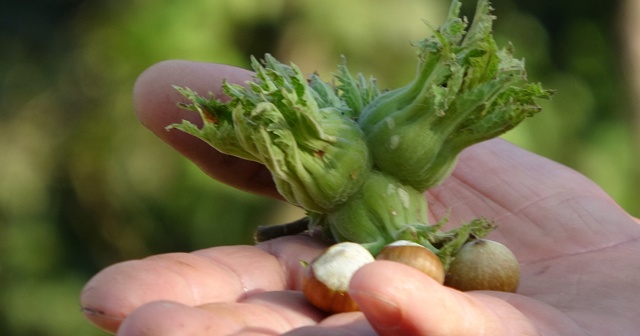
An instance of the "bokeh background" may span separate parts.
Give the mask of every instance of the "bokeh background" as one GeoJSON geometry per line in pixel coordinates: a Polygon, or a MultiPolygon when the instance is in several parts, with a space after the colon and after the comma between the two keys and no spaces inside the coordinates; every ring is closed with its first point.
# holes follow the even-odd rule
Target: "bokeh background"
{"type": "MultiPolygon", "coordinates": [[[[77,299],[81,288],[92,275],[112,263],[163,252],[184,251],[224,244],[250,243],[255,225],[279,223],[298,214],[294,210],[274,201],[236,191],[210,179],[141,126],[133,117],[131,89],[137,76],[152,63],[168,59],[184,59],[247,66],[249,56],[271,53],[284,62],[293,61],[307,73],[315,72],[328,79],[344,54],[352,71],[376,76],[384,89],[402,85],[413,77],[416,53],[410,44],[429,34],[422,18],[434,25],[441,23],[449,5],[449,0],[194,0],[186,1],[164,0],[34,0],[0,2],[0,335],[105,335],[83,319],[77,299]]],[[[552,101],[541,102],[546,110],[505,137],[521,146],[570,166],[595,180],[631,214],[640,216],[636,192],[640,187],[639,126],[635,74],[633,30],[635,0],[621,1],[495,0],[495,33],[500,44],[512,41],[517,55],[526,58],[530,78],[558,91],[552,101]]],[[[472,16],[476,1],[463,1],[465,15],[472,16]]]]}

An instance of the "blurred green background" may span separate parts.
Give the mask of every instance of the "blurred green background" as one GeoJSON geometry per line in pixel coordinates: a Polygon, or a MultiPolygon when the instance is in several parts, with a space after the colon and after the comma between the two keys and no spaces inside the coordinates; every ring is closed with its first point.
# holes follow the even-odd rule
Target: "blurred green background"
{"type": "MultiPolygon", "coordinates": [[[[316,71],[327,79],[344,53],[352,71],[375,75],[383,88],[392,88],[411,80],[415,65],[415,51],[409,44],[429,34],[421,18],[437,26],[444,19],[450,1],[438,0],[227,0],[144,0],[128,1],[35,0],[29,1],[3,1],[0,5],[0,335],[104,335],[83,319],[77,299],[83,284],[100,269],[115,262],[164,252],[184,251],[224,244],[250,243],[254,225],[278,223],[296,215],[281,204],[228,188],[210,179],[141,126],[133,116],[131,91],[135,79],[146,67],[168,58],[227,63],[247,67],[249,55],[271,53],[284,62],[293,61],[308,73],[316,71]]],[[[518,56],[526,56],[530,78],[558,91],[551,102],[542,102],[546,110],[505,137],[519,145],[567,165],[594,179],[631,214],[640,217],[640,206],[634,195],[640,184],[638,137],[634,131],[639,116],[634,116],[619,19],[620,1],[495,0],[495,33],[499,42],[513,41],[518,56]]],[[[471,17],[476,1],[463,1],[465,14],[471,17]]]]}

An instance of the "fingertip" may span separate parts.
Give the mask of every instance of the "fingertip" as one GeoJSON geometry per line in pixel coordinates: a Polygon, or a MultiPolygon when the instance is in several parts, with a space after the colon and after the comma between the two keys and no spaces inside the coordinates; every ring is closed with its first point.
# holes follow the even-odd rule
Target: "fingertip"
{"type": "Polygon", "coordinates": [[[85,318],[95,326],[109,333],[114,333],[119,327],[126,316],[124,315],[111,315],[103,310],[89,306],[81,305],[81,311],[85,318]]]}
{"type": "Polygon", "coordinates": [[[481,330],[486,334],[496,336],[518,334],[526,335],[532,333],[532,326],[521,313],[504,301],[480,295],[464,293],[444,286],[417,270],[399,263],[387,261],[378,261],[364,266],[355,273],[351,281],[349,293],[377,332],[381,335],[438,335],[442,334],[471,335],[481,330]],[[506,321],[499,317],[512,317],[506,321]],[[513,319],[514,315],[520,318],[513,319]]]}
{"type": "Polygon", "coordinates": [[[189,102],[174,87],[188,87],[204,97],[210,92],[222,99],[222,82],[226,80],[236,83],[243,83],[251,79],[252,73],[247,70],[227,65],[210,63],[195,62],[179,60],[167,60],[152,65],[141,73],[134,84],[133,93],[134,110],[137,117],[143,125],[155,133],[162,135],[169,132],[165,130],[167,126],[185,119],[198,123],[200,118],[194,113],[178,108],[177,103],[182,102],[189,102]]]}
{"type": "Polygon", "coordinates": [[[222,93],[222,84],[224,80],[234,83],[243,84],[252,79],[253,73],[247,70],[228,65],[174,60],[168,60],[152,65],[139,76],[133,88],[133,101],[135,113],[140,122],[162,140],[192,161],[211,177],[236,188],[276,198],[281,198],[277,192],[271,174],[264,166],[256,162],[241,159],[221,153],[200,139],[176,129],[167,130],[168,126],[187,120],[197,125],[201,123],[201,117],[196,113],[178,107],[177,103],[190,103],[187,99],[178,92],[175,87],[188,87],[201,96],[207,96],[211,93],[222,101],[226,98],[222,93]]]}
{"type": "Polygon", "coordinates": [[[148,128],[152,128],[155,118],[157,110],[168,107],[173,108],[174,103],[166,107],[159,104],[159,97],[165,97],[174,96],[178,98],[180,96],[171,89],[171,84],[167,79],[173,77],[177,69],[188,66],[185,61],[171,60],[167,60],[152,65],[143,71],[137,78],[133,88],[133,97],[134,111],[138,119],[148,128]]]}
{"type": "Polygon", "coordinates": [[[127,274],[126,269],[134,268],[137,261],[130,261],[124,263],[113,265],[105,269],[91,278],[84,287],[80,294],[80,299],[81,311],[88,320],[96,326],[108,332],[115,332],[129,312],[136,308],[136,304],[126,299],[131,297],[123,298],[116,294],[123,290],[122,284],[112,277],[112,275],[122,273],[127,274]]]}
{"type": "Polygon", "coordinates": [[[407,296],[412,297],[416,291],[428,291],[431,287],[440,286],[434,280],[414,269],[399,263],[388,261],[377,261],[361,267],[354,275],[350,283],[349,293],[356,302],[369,321],[380,334],[396,334],[400,332],[410,335],[409,325],[407,323],[408,309],[413,309],[406,300],[407,296]]]}
{"type": "Polygon", "coordinates": [[[177,103],[187,103],[187,100],[173,86],[180,86],[193,87],[198,92],[204,90],[203,95],[221,85],[210,78],[208,88],[201,84],[203,80],[200,76],[208,66],[199,63],[175,60],[167,60],[155,64],[143,71],[134,84],[133,93],[133,103],[135,115],[142,125],[148,129],[158,137],[191,159],[216,155],[215,150],[199,139],[174,129],[168,130],[167,126],[187,120],[197,125],[201,124],[200,117],[195,113],[179,108],[177,103]],[[193,75],[194,71],[201,74],[197,77],[193,75]]]}
{"type": "Polygon", "coordinates": [[[133,102],[134,112],[139,121],[148,128],[147,122],[154,120],[148,118],[150,114],[148,112],[153,110],[152,105],[154,96],[157,90],[155,80],[162,72],[166,68],[175,61],[162,61],[162,62],[151,65],[140,74],[136,80],[133,87],[133,102]]]}

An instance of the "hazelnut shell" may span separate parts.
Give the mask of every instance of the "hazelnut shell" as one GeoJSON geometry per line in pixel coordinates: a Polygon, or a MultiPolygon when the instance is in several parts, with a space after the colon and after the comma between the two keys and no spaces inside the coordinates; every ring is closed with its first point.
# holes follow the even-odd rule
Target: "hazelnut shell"
{"type": "Polygon", "coordinates": [[[376,257],[377,260],[386,260],[398,262],[414,268],[422,272],[432,278],[439,283],[443,284],[445,276],[444,268],[442,263],[435,253],[423,246],[409,241],[399,241],[384,247],[376,257]]]}

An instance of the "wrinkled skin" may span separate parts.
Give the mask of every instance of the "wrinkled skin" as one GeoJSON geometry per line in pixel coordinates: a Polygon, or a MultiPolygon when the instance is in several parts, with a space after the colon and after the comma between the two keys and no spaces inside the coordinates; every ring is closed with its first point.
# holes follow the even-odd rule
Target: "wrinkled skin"
{"type": "MultiPolygon", "coordinates": [[[[500,140],[491,140],[465,150],[451,178],[426,194],[434,222],[450,211],[453,224],[479,216],[493,218],[499,226],[490,238],[506,244],[519,259],[522,269],[521,284],[517,294],[493,292],[460,292],[440,285],[421,273],[398,263],[377,261],[360,269],[351,281],[350,294],[360,305],[362,312],[327,316],[311,307],[300,293],[301,260],[312,260],[326,246],[305,236],[284,237],[254,246],[223,246],[187,253],[173,253],[120,263],[105,269],[88,282],[81,295],[81,304],[87,318],[101,328],[122,335],[335,335],[621,335],[634,335],[640,327],[640,321],[636,318],[640,292],[640,225],[597,186],[577,172],[500,140]]],[[[163,127],[186,118],[198,123],[197,114],[176,108],[175,103],[184,99],[170,85],[189,86],[202,94],[217,88],[223,78],[240,83],[250,79],[250,72],[223,65],[170,61],[157,64],[143,73],[136,84],[134,95],[137,116],[145,126],[216,179],[247,191],[278,198],[269,174],[262,166],[223,155],[197,139],[175,130],[167,131],[163,127]]]]}

